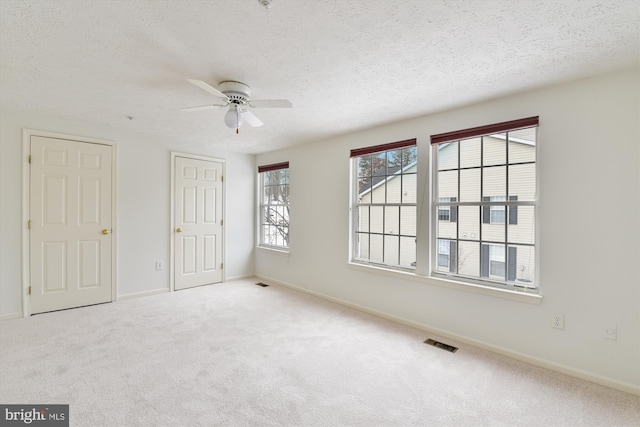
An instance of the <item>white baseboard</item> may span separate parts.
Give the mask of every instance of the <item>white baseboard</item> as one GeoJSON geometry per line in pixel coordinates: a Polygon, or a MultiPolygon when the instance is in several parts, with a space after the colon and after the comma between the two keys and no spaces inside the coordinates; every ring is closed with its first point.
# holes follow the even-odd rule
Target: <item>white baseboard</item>
{"type": "Polygon", "coordinates": [[[422,330],[436,334],[503,355],[534,365],[611,388],[640,396],[640,386],[620,381],[567,366],[491,344],[424,324],[376,310],[295,285],[260,275],[254,275],[269,284],[279,285],[299,291],[379,317],[422,330]]]}
{"type": "Polygon", "coordinates": [[[225,277],[225,282],[237,280],[241,280],[248,279],[256,277],[254,274],[248,274],[244,275],[240,275],[231,277],[225,277]]]}
{"type": "Polygon", "coordinates": [[[158,294],[167,293],[170,291],[168,288],[163,288],[165,289],[160,289],[148,291],[133,293],[122,295],[118,295],[117,300],[117,301],[121,301],[142,297],[154,295],[158,294]]]}
{"type": "Polygon", "coordinates": [[[22,313],[18,312],[14,313],[5,314],[0,316],[0,321],[10,320],[22,318],[24,317],[22,313]]]}

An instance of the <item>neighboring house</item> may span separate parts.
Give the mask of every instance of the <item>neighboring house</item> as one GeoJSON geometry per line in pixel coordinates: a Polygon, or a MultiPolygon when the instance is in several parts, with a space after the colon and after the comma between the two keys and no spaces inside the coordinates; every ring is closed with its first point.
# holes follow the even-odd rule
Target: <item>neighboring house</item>
{"type": "MultiPolygon", "coordinates": [[[[456,273],[463,276],[478,277],[514,282],[524,286],[534,281],[535,265],[535,219],[533,206],[439,206],[437,210],[437,258],[434,270],[443,273],[456,273]]],[[[460,186],[458,182],[458,171],[445,171],[458,168],[458,143],[438,146],[438,190],[440,202],[499,201],[535,200],[535,138],[526,139],[527,135],[521,132],[518,138],[512,138],[509,144],[509,187],[507,196],[505,162],[507,146],[502,135],[484,136],[485,154],[481,154],[480,145],[475,139],[464,140],[460,145],[460,186]],[[480,193],[480,170],[473,167],[481,164],[485,166],[481,184],[485,194],[480,193]]],[[[359,229],[365,229],[368,221],[370,234],[360,234],[357,244],[360,256],[371,261],[408,267],[415,266],[416,256],[415,230],[416,226],[416,163],[414,162],[402,169],[398,167],[374,174],[371,184],[360,188],[359,201],[364,204],[373,203],[372,207],[360,208],[359,229]],[[387,206],[375,206],[375,203],[385,203],[385,191],[387,206]],[[399,206],[388,206],[395,201],[399,206]]]]}

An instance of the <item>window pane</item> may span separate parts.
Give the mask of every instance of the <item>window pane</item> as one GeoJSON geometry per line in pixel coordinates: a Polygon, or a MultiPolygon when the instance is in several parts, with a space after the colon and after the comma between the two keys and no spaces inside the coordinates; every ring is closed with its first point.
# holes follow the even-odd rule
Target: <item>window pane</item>
{"type": "Polygon", "coordinates": [[[368,177],[372,176],[372,155],[366,155],[358,158],[357,162],[358,172],[358,177],[368,177]]]}
{"type": "Polygon", "coordinates": [[[279,176],[280,180],[279,180],[281,185],[288,185],[289,183],[289,169],[282,169],[278,171],[280,172],[279,176]]]}
{"type": "Polygon", "coordinates": [[[506,197],[506,167],[492,167],[483,169],[483,190],[482,192],[483,196],[487,196],[494,197],[499,196],[506,197]]]}
{"type": "Polygon", "coordinates": [[[457,239],[457,222],[445,221],[437,221],[437,238],[453,239],[457,239]]]}
{"type": "Polygon", "coordinates": [[[437,264],[436,269],[441,272],[450,272],[450,249],[451,245],[449,240],[439,239],[437,247],[437,264]]]}
{"type": "Polygon", "coordinates": [[[388,264],[399,265],[399,253],[400,249],[399,244],[399,237],[395,236],[390,236],[386,235],[388,236],[384,236],[384,240],[385,244],[384,249],[384,262],[388,264]]]}
{"type": "Polygon", "coordinates": [[[458,142],[453,142],[451,143],[440,144],[436,146],[436,148],[438,157],[437,161],[438,165],[438,170],[442,170],[453,169],[458,168],[458,142]]]}
{"type": "Polygon", "coordinates": [[[368,232],[369,230],[369,209],[371,209],[367,206],[363,206],[365,207],[359,207],[358,210],[358,214],[357,231],[364,232],[368,232]]]}
{"type": "Polygon", "coordinates": [[[372,183],[373,187],[371,194],[372,194],[372,203],[385,203],[386,197],[386,187],[385,176],[378,176],[374,178],[372,183]]]}
{"type": "Polygon", "coordinates": [[[288,227],[284,226],[279,226],[275,229],[277,230],[276,239],[276,245],[279,246],[285,246],[285,243],[287,239],[288,233],[288,227]]]}
{"type": "Polygon", "coordinates": [[[506,270],[505,267],[505,250],[504,246],[500,245],[489,245],[489,277],[494,276],[501,279],[505,279],[506,270]]]}
{"type": "Polygon", "coordinates": [[[506,134],[495,134],[497,135],[483,137],[483,166],[500,165],[506,164],[506,134]]]}
{"type": "Polygon", "coordinates": [[[516,207],[511,207],[510,209],[508,229],[508,241],[511,243],[535,244],[535,225],[534,206],[518,206],[516,207]]]}
{"type": "Polygon", "coordinates": [[[460,170],[460,201],[465,202],[479,202],[480,200],[481,169],[460,170]]]}
{"type": "Polygon", "coordinates": [[[288,205],[289,203],[289,185],[287,184],[283,185],[281,187],[280,193],[281,199],[280,199],[282,203],[288,205]]]}
{"type": "Polygon", "coordinates": [[[417,147],[415,146],[411,146],[413,147],[408,147],[401,150],[402,162],[402,167],[404,168],[416,162],[417,156],[417,147]]]}
{"type": "Polygon", "coordinates": [[[459,216],[458,215],[460,239],[479,240],[480,224],[480,210],[478,206],[458,206],[459,216]]]}
{"type": "Polygon", "coordinates": [[[416,257],[416,239],[413,237],[400,237],[400,259],[399,264],[403,267],[415,267],[416,257]]]}
{"type": "Polygon", "coordinates": [[[368,259],[369,257],[369,235],[362,233],[357,233],[356,235],[358,240],[356,244],[357,250],[355,255],[357,258],[368,259]]]}
{"type": "Polygon", "coordinates": [[[382,152],[383,153],[379,153],[371,155],[371,160],[372,176],[382,176],[386,175],[386,153],[382,152]]]}
{"type": "Polygon", "coordinates": [[[445,171],[443,172],[438,172],[438,193],[439,197],[457,197],[458,189],[458,171],[445,171]]]}
{"type": "Polygon", "coordinates": [[[384,207],[380,206],[370,206],[370,231],[373,233],[378,233],[382,234],[384,232],[383,227],[384,211],[384,207]]]}
{"type": "Polygon", "coordinates": [[[402,203],[416,203],[417,187],[417,176],[414,172],[409,174],[405,174],[401,176],[402,182],[402,203]]]}
{"type": "Polygon", "coordinates": [[[537,128],[529,128],[508,133],[509,139],[509,163],[531,162],[535,162],[536,158],[535,148],[537,128]]]}
{"type": "Polygon", "coordinates": [[[403,189],[401,185],[402,179],[400,175],[396,175],[391,177],[386,183],[387,191],[387,196],[386,203],[401,203],[401,197],[403,189]]]}
{"type": "Polygon", "coordinates": [[[458,249],[458,274],[471,277],[480,277],[480,244],[475,242],[470,242],[460,241],[458,249]]]}
{"type": "Polygon", "coordinates": [[[460,168],[479,167],[481,166],[481,138],[473,138],[460,141],[460,168]]]}
{"type": "MultiPolygon", "coordinates": [[[[487,223],[483,222],[481,227],[482,235],[482,240],[490,242],[505,242],[505,227],[504,222],[500,223],[487,223]]],[[[488,209],[488,207],[483,207],[483,209],[488,209]]]]}
{"type": "Polygon", "coordinates": [[[505,222],[505,206],[491,206],[490,209],[490,220],[491,224],[504,224],[505,222]]]}
{"type": "Polygon", "coordinates": [[[371,180],[368,176],[367,178],[358,178],[358,198],[361,203],[371,203],[371,180]]]}
{"type": "Polygon", "coordinates": [[[416,236],[416,206],[401,206],[400,209],[401,216],[400,217],[400,234],[407,236],[416,236]]]}
{"type": "Polygon", "coordinates": [[[515,277],[515,284],[522,286],[532,287],[536,287],[535,282],[535,248],[531,246],[527,246],[509,245],[509,258],[508,263],[510,271],[511,269],[512,278],[515,277]]]}
{"type": "Polygon", "coordinates": [[[522,201],[535,201],[536,177],[535,164],[524,164],[520,165],[513,165],[509,167],[509,196],[517,196],[517,200],[522,201]]]}
{"type": "Polygon", "coordinates": [[[384,220],[385,222],[384,226],[385,230],[385,234],[399,234],[400,224],[400,210],[399,206],[384,206],[385,216],[384,220]]]}
{"type": "Polygon", "coordinates": [[[384,261],[383,256],[383,235],[370,235],[370,258],[369,256],[370,261],[375,262],[381,263],[384,261]]]}

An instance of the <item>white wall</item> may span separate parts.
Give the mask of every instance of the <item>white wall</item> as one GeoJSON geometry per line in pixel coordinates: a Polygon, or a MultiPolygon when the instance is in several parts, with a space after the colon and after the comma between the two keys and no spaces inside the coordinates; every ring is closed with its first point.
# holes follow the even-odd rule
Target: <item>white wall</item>
{"type": "MultiPolygon", "coordinates": [[[[257,156],[257,164],[290,161],[291,237],[289,259],[263,250],[256,251],[256,273],[262,277],[312,291],[419,325],[432,328],[590,379],[635,392],[640,391],[640,288],[639,209],[640,181],[639,70],[634,69],[528,92],[442,113],[370,129],[337,138],[257,156]],[[428,187],[429,135],[525,117],[540,116],[539,140],[540,192],[539,205],[540,287],[543,298],[539,305],[525,303],[438,286],[434,280],[415,281],[349,267],[349,149],[413,138],[418,139],[419,195],[428,187]],[[562,313],[565,317],[565,330],[550,328],[551,314],[562,313]],[[605,327],[617,324],[618,339],[614,341],[601,338],[605,327]]],[[[419,233],[428,234],[428,190],[425,199],[418,202],[419,233]]],[[[418,241],[418,259],[428,256],[428,239],[418,241]]]]}
{"type": "Polygon", "coordinates": [[[22,186],[22,128],[28,128],[115,141],[117,145],[117,263],[118,296],[125,296],[169,289],[170,236],[170,151],[177,151],[226,159],[226,247],[225,271],[226,279],[253,274],[253,263],[255,164],[253,155],[233,153],[213,149],[206,144],[185,144],[180,141],[172,141],[50,116],[1,111],[0,119],[0,319],[22,314],[21,286],[22,186]],[[165,261],[164,271],[155,271],[155,260],[165,261]]]}

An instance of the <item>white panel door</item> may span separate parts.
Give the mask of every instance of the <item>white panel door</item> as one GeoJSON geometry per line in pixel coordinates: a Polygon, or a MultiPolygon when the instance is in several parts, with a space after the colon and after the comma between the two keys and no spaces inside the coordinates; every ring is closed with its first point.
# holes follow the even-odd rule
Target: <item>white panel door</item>
{"type": "Polygon", "coordinates": [[[112,146],[36,136],[32,136],[30,144],[31,159],[30,180],[30,246],[31,313],[39,313],[112,301],[112,255],[111,218],[112,146]]]}
{"type": "Polygon", "coordinates": [[[223,196],[222,175],[223,167],[222,163],[181,157],[175,157],[174,218],[174,257],[175,290],[219,282],[222,281],[222,251],[223,227],[222,210],[223,196]]]}

